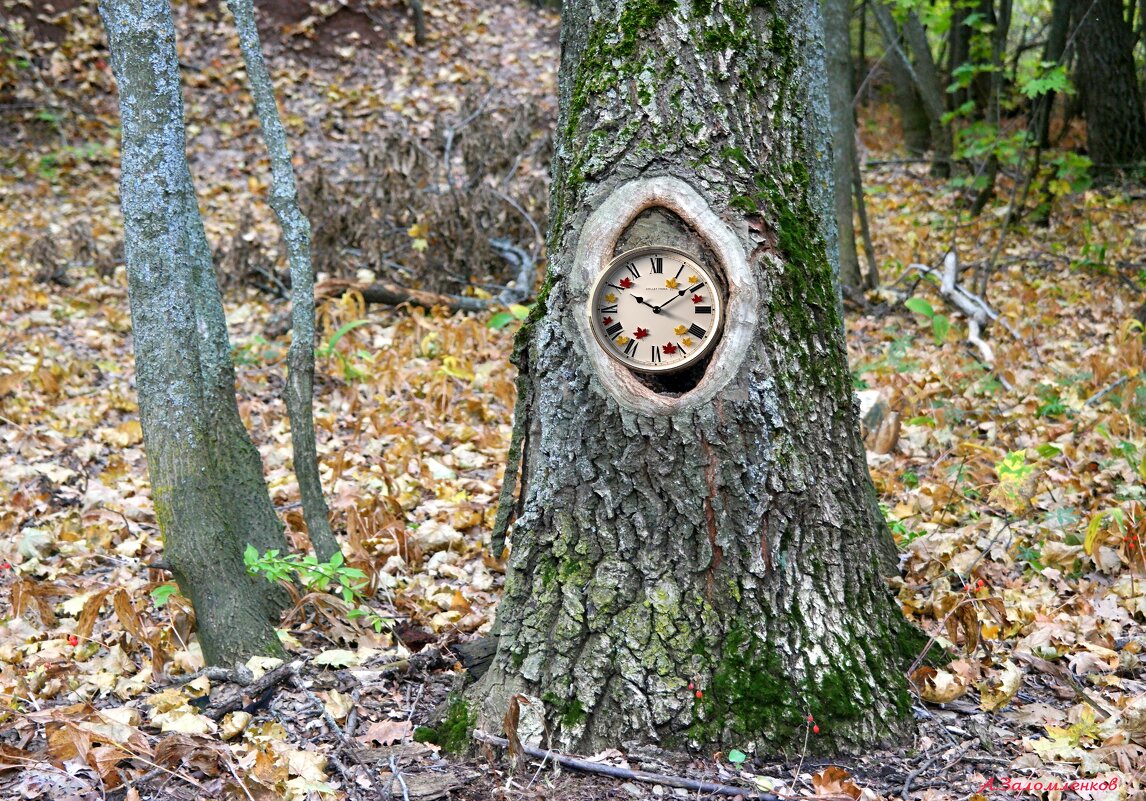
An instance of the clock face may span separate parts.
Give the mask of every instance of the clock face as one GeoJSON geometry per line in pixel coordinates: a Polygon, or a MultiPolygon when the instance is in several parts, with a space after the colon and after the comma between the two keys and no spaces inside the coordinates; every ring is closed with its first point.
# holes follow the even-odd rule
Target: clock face
{"type": "Polygon", "coordinates": [[[590,324],[598,344],[613,358],[635,371],[650,373],[669,373],[694,365],[715,345],[721,330],[724,303],[713,275],[692,256],[674,248],[653,246],[629,251],[615,258],[595,281],[589,299],[590,324]]]}

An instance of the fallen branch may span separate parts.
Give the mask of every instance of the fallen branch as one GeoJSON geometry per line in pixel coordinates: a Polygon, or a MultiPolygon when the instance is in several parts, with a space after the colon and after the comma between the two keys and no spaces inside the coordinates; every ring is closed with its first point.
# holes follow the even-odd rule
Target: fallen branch
{"type": "MultiPolygon", "coordinates": [[[[568,756],[551,750],[544,750],[522,744],[522,752],[535,759],[550,760],[565,767],[584,772],[684,789],[701,793],[728,796],[739,796],[745,799],[756,799],[760,801],[781,801],[781,797],[773,793],[754,791],[750,789],[685,778],[629,769],[568,756]]],[[[510,745],[507,739],[489,734],[476,728],[471,736],[476,740],[505,748],[510,745]]],[[[834,798],[851,800],[846,796],[817,796],[818,801],[829,801],[834,798]]],[[[792,801],[804,796],[784,795],[784,801],[792,801]]]]}
{"type": "MultiPolygon", "coordinates": [[[[968,321],[968,332],[967,341],[978,349],[984,363],[993,368],[995,359],[993,349],[980,335],[990,323],[999,320],[999,316],[981,297],[966,290],[958,284],[958,262],[955,250],[950,250],[945,257],[938,293],[950,304],[965,315],[968,321]]],[[[934,277],[936,272],[924,265],[913,263],[907,268],[934,277]]],[[[1012,335],[1018,336],[1011,330],[1012,335]]]]}
{"type": "Polygon", "coordinates": [[[387,281],[377,281],[369,284],[343,279],[330,279],[316,286],[316,294],[321,298],[335,298],[352,291],[359,292],[367,303],[394,305],[408,303],[428,309],[435,307],[444,307],[452,311],[483,311],[491,307],[491,301],[480,298],[436,293],[412,289],[387,281]]]}

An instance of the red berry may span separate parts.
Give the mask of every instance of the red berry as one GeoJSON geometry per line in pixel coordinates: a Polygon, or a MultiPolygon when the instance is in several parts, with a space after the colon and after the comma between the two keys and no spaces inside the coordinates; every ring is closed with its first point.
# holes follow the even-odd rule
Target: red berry
{"type": "Polygon", "coordinates": [[[820,728],[818,724],[813,726],[813,731],[816,735],[820,733],[820,728]]]}
{"type": "Polygon", "coordinates": [[[810,712],[807,716],[807,722],[813,722],[814,718],[812,714],[810,712]]]}
{"type": "Polygon", "coordinates": [[[695,694],[698,699],[702,698],[703,694],[701,690],[696,690],[695,694]]]}
{"type": "Polygon", "coordinates": [[[695,689],[694,686],[694,685],[691,681],[688,685],[688,688],[690,691],[695,689]]]}
{"type": "Polygon", "coordinates": [[[73,634],[68,636],[67,641],[70,646],[77,646],[79,642],[79,637],[73,634]]]}

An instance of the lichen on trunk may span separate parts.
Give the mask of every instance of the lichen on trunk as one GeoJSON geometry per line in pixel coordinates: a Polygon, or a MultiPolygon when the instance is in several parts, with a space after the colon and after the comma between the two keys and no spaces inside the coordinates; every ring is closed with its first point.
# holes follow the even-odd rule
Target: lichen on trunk
{"type": "MultiPolygon", "coordinates": [[[[864,458],[831,266],[826,133],[827,107],[811,75],[823,69],[817,5],[788,2],[632,0],[619,9],[573,0],[564,7],[558,141],[555,155],[547,301],[521,336],[519,366],[528,372],[519,401],[521,496],[498,619],[499,647],[492,668],[469,693],[481,705],[483,725],[497,726],[509,697],[518,692],[543,700],[556,744],[584,750],[649,742],[678,747],[721,745],[793,752],[803,746],[807,714],[814,714],[822,733],[808,744],[813,751],[857,750],[904,737],[912,727],[903,669],[920,644],[882,581],[894,567],[894,549],[876,503],[864,458]],[[575,324],[583,302],[568,279],[581,228],[602,201],[632,179],[666,175],[691,184],[734,232],[756,281],[758,326],[741,369],[714,398],[663,414],[642,414],[617,401],[588,366],[588,342],[575,324]]],[[[636,235],[632,226],[617,248],[636,235]]]]}

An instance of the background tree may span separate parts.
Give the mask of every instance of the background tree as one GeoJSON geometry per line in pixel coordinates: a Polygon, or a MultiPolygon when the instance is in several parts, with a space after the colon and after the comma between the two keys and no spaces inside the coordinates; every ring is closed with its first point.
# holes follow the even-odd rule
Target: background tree
{"type": "Polygon", "coordinates": [[[839,241],[839,281],[845,293],[852,293],[864,287],[866,282],[861,271],[855,241],[852,186],[857,160],[854,126],[851,47],[851,0],[827,0],[824,4],[824,17],[826,56],[831,113],[831,134],[834,166],[833,175],[835,217],[839,241]]]}
{"type": "Polygon", "coordinates": [[[1143,99],[1133,55],[1135,40],[1133,30],[1124,15],[1124,4],[1119,0],[1072,0],[1072,14],[1077,31],[1078,76],[1087,126],[1087,148],[1090,159],[1103,171],[1109,171],[1146,158],[1146,118],[1143,111],[1143,99]]]}
{"type": "Polygon", "coordinates": [[[164,541],[166,562],[196,611],[201,647],[209,663],[226,665],[255,653],[278,653],[281,649],[273,627],[283,599],[262,579],[247,575],[241,555],[247,541],[261,550],[286,546],[264,482],[261,462],[238,415],[226,325],[186,157],[182,95],[174,27],[168,0],[104,0],[100,5],[119,93],[122,124],[121,195],[140,413],[156,515],[164,541]]]}
{"type": "MultiPolygon", "coordinates": [[[[492,666],[473,691],[487,721],[497,726],[513,693],[543,698],[555,742],[582,749],[631,742],[746,744],[793,751],[802,745],[809,712],[822,728],[815,750],[860,749],[904,736],[913,727],[903,670],[920,645],[883,583],[894,551],[867,475],[828,253],[832,231],[827,97],[819,5],[800,2],[630,2],[615,8],[574,0],[564,6],[549,270],[544,299],[518,341],[519,388],[515,445],[521,458],[521,499],[498,619],[501,636],[492,666]],[[606,390],[591,366],[579,323],[585,299],[571,278],[580,231],[603,201],[623,191],[633,176],[675,176],[694,186],[737,232],[758,302],[728,323],[726,348],[742,348],[740,368],[701,378],[696,390],[680,398],[635,386],[623,405],[606,390]]],[[[649,208],[616,241],[616,252],[651,238],[703,245],[674,213],[649,208]]]]}
{"type": "MultiPolygon", "coordinates": [[[[300,208],[294,172],[287,139],[276,104],[273,86],[263,58],[252,0],[228,0],[228,6],[235,20],[252,95],[271,164],[271,182],[270,203],[279,222],[290,266],[292,311],[292,334],[288,357],[288,375],[285,398],[290,418],[294,462],[308,533],[317,556],[322,561],[328,561],[341,550],[330,528],[329,515],[319,475],[313,416],[313,383],[315,351],[314,272],[310,258],[311,232],[309,221],[300,208]]],[[[415,20],[420,19],[420,0],[413,3],[415,20]]]]}

